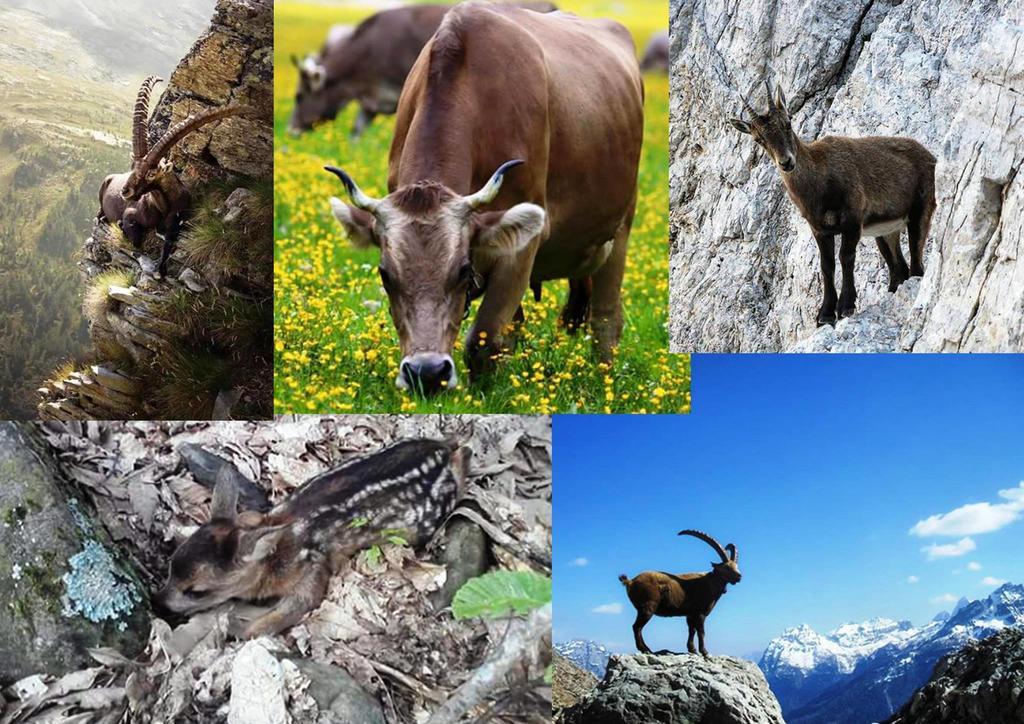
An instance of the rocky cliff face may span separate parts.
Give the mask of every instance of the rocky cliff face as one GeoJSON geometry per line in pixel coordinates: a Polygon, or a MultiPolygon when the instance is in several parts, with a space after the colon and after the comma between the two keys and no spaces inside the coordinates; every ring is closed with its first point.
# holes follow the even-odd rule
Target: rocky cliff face
{"type": "MultiPolygon", "coordinates": [[[[270,416],[272,405],[270,360],[272,333],[272,151],[273,8],[271,0],[219,0],[211,23],[173,73],[149,121],[150,142],[154,144],[170,125],[212,107],[240,103],[260,112],[254,117],[232,117],[190,133],[169,156],[192,197],[191,215],[170,259],[167,279],[154,278],[162,240],[152,232],[140,250],[132,247],[114,224],[98,223],[82,248],[79,267],[88,284],[83,304],[93,348],[88,360],[56,371],[41,389],[38,410],[42,419],[196,419],[270,416]]],[[[130,126],[130,114],[125,113],[125,130],[130,126]]]]}
{"type": "Polygon", "coordinates": [[[648,724],[652,722],[738,724],[783,724],[781,710],[762,673],[752,662],[726,656],[703,657],[692,655],[637,655],[612,655],[604,679],[590,695],[564,713],[564,724],[648,724]]]}
{"type": "Polygon", "coordinates": [[[1021,222],[1024,187],[1016,177],[1023,162],[1024,6],[1013,0],[988,0],[966,3],[955,0],[769,0],[751,3],[672,0],[671,209],[671,342],[673,351],[1020,351],[1024,346],[1024,238],[1021,222]],[[751,139],[730,128],[728,118],[741,116],[743,93],[759,111],[766,107],[764,78],[785,87],[795,131],[806,141],[825,135],[898,135],[916,138],[937,157],[937,207],[926,249],[926,275],[889,295],[884,265],[872,239],[861,240],[856,266],[858,314],[832,327],[815,328],[815,316],[822,294],[817,248],[807,226],[786,196],[777,170],[751,139]]]}
{"type": "Polygon", "coordinates": [[[972,643],[938,663],[929,682],[914,694],[902,710],[888,720],[889,724],[980,724],[1024,721],[1024,629],[1014,628],[1005,630],[982,641],[972,643]]]}
{"type": "Polygon", "coordinates": [[[587,694],[597,686],[598,680],[592,673],[578,666],[570,659],[560,654],[556,645],[552,653],[554,669],[552,688],[552,711],[556,721],[560,721],[561,710],[574,706],[587,694]]]}

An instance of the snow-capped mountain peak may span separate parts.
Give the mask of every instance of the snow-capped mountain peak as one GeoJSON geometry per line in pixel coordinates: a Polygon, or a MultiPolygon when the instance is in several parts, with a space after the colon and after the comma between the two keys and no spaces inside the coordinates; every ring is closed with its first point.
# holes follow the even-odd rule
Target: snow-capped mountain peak
{"type": "Polygon", "coordinates": [[[554,644],[554,650],[567,659],[571,661],[579,667],[592,673],[599,679],[603,678],[610,654],[605,647],[595,642],[581,639],[575,639],[570,641],[554,644]]]}
{"type": "Polygon", "coordinates": [[[944,612],[918,629],[909,622],[878,618],[861,623],[844,624],[825,634],[819,634],[806,624],[791,628],[769,643],[759,664],[781,704],[787,721],[795,723],[846,720],[878,721],[885,718],[927,679],[939,658],[962,647],[970,641],[984,638],[1007,627],[1024,626],[1024,585],[1005,584],[984,599],[959,602],[950,614],[944,612]]]}

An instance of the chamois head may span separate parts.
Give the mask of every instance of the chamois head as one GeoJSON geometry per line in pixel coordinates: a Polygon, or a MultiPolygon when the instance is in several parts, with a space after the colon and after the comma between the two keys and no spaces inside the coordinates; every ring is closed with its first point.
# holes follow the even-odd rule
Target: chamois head
{"type": "Polygon", "coordinates": [[[738,551],[736,546],[731,543],[724,548],[713,538],[707,534],[696,530],[688,529],[680,531],[678,535],[689,535],[697,538],[709,544],[718,554],[721,560],[720,562],[711,562],[714,572],[720,576],[729,584],[735,584],[741,581],[741,574],[738,568],[738,551]]]}
{"type": "Polygon", "coordinates": [[[777,167],[784,173],[789,173],[795,170],[797,161],[795,136],[792,129],[791,121],[786,105],[786,100],[781,86],[777,86],[774,100],[767,79],[765,85],[768,95],[768,112],[763,115],[756,113],[744,97],[743,101],[746,112],[752,117],[750,122],[735,118],[730,119],[730,123],[741,133],[749,134],[759,145],[763,147],[777,167]]]}
{"type": "Polygon", "coordinates": [[[497,198],[506,172],[524,161],[514,160],[502,164],[480,190],[465,197],[440,183],[429,181],[406,185],[380,200],[367,196],[343,170],[329,165],[324,169],[340,178],[351,203],[331,198],[332,211],[355,245],[365,247],[372,245],[380,248],[379,274],[389,301],[403,356],[396,384],[401,388],[418,390],[430,395],[455,386],[457,380],[451,354],[466,308],[467,291],[474,280],[473,258],[518,254],[544,229],[545,209],[530,203],[520,203],[506,210],[485,211],[481,210],[497,198]]]}

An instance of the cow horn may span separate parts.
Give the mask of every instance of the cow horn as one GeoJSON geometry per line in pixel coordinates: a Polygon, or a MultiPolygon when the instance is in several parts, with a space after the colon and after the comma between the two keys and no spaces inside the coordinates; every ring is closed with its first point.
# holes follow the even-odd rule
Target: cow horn
{"type": "Polygon", "coordinates": [[[469,209],[475,209],[490,203],[497,196],[503,182],[504,175],[509,169],[525,163],[522,159],[517,159],[505,162],[496,170],[484,187],[477,192],[469,196],[464,197],[467,205],[469,209]]]}
{"type": "Polygon", "coordinates": [[[134,109],[132,131],[133,153],[133,162],[140,160],[145,156],[148,150],[147,125],[150,97],[153,87],[163,80],[156,76],[149,76],[143,82],[139,89],[134,109]]]}
{"type": "Polygon", "coordinates": [[[738,550],[735,544],[731,543],[725,546],[726,550],[729,551],[732,562],[738,563],[738,550]]]}
{"type": "Polygon", "coordinates": [[[233,105],[209,109],[194,116],[189,117],[168,129],[156,144],[138,164],[136,172],[141,178],[169,152],[175,144],[194,131],[203,126],[230,116],[241,115],[250,115],[256,112],[248,106],[233,105]]]}
{"type": "Polygon", "coordinates": [[[375,214],[380,207],[381,201],[373,198],[365,194],[345,171],[339,168],[332,166],[324,166],[325,170],[337,176],[341,181],[345,187],[349,197],[352,203],[355,207],[366,211],[375,214]]]}
{"type": "Polygon", "coordinates": [[[723,563],[729,562],[729,559],[725,551],[717,541],[709,535],[703,532],[690,529],[679,531],[678,535],[689,535],[697,538],[709,544],[719,555],[723,563]]]}

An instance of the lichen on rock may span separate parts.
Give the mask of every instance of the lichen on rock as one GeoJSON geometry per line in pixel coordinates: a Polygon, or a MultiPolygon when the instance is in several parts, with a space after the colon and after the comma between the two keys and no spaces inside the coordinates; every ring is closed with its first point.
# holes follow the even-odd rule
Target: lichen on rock
{"type": "Polygon", "coordinates": [[[63,603],[63,615],[68,616],[80,615],[93,622],[114,621],[120,631],[124,631],[127,626],[125,618],[142,600],[142,596],[135,582],[126,576],[105,547],[97,542],[91,540],[86,542],[83,550],[70,558],[68,562],[70,569],[62,578],[66,591],[63,603]]]}

